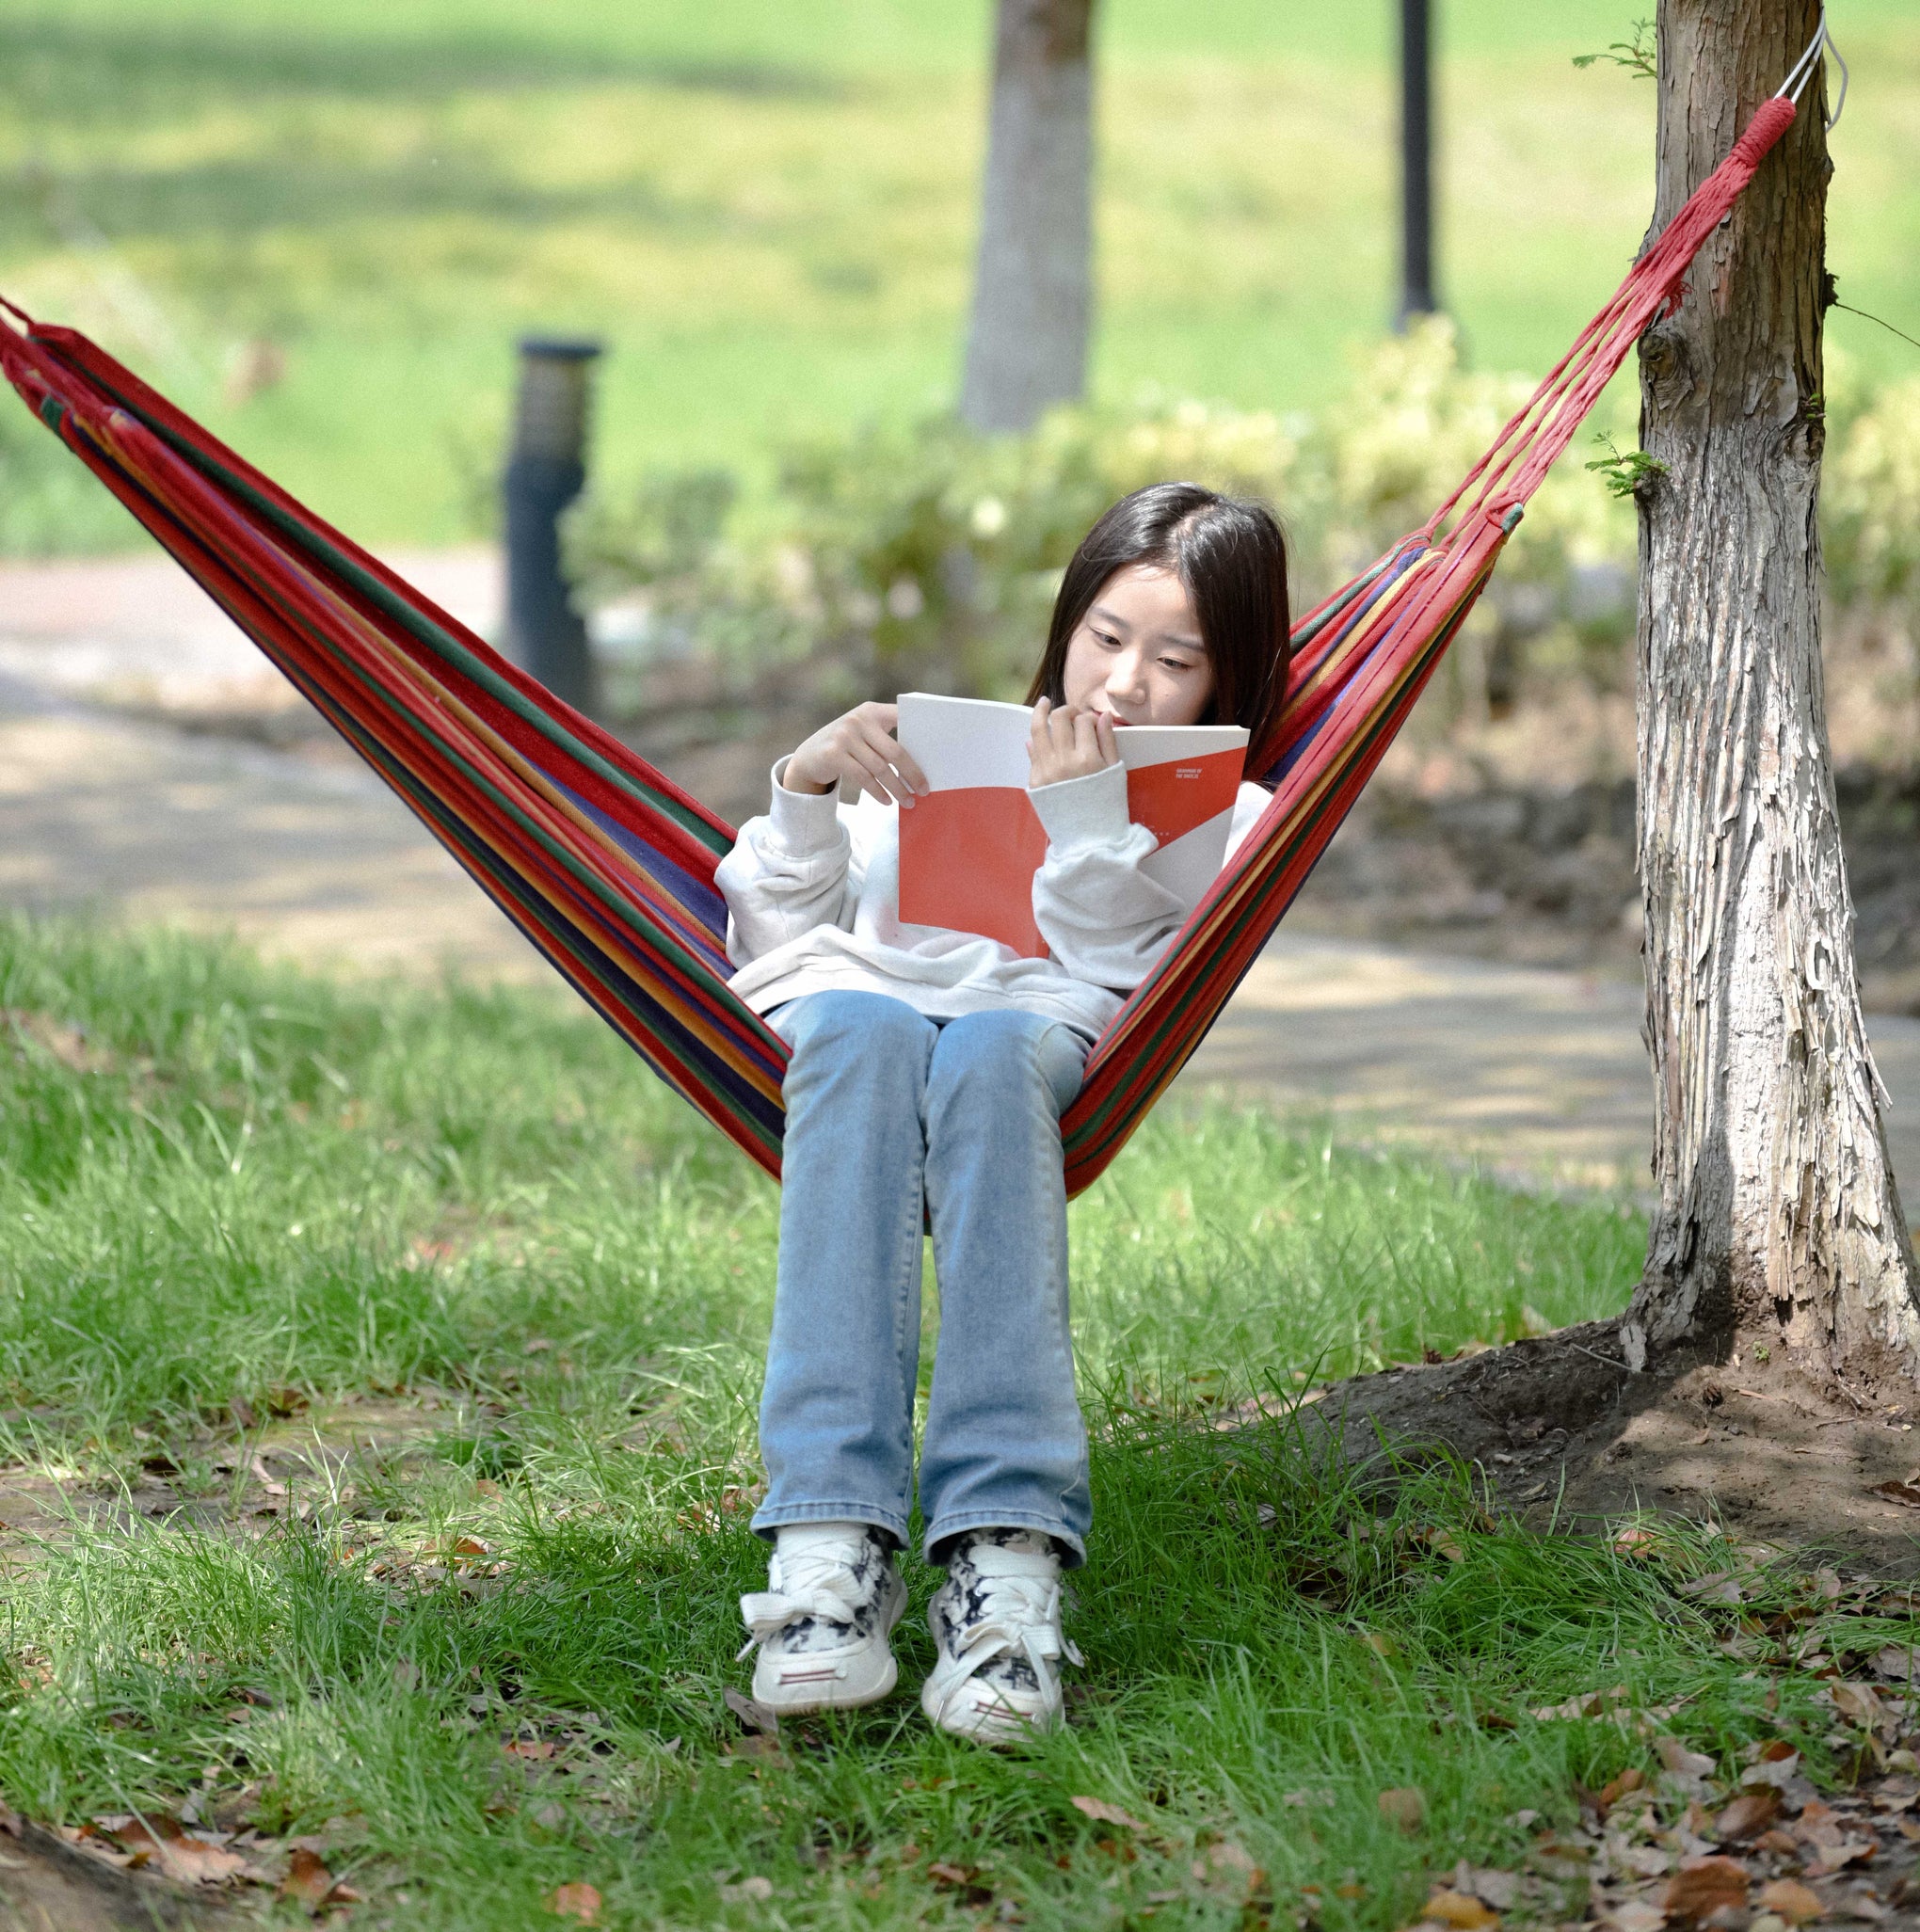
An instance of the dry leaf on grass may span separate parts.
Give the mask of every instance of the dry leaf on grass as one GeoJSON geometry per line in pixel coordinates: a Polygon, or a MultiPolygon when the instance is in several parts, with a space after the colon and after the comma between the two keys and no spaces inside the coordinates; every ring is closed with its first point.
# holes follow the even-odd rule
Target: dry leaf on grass
{"type": "Polygon", "coordinates": [[[1869,1685],[1837,1680],[1828,1687],[1834,1709],[1843,1716],[1863,1728],[1878,1728],[1888,1716],[1886,1707],[1869,1685]]]}
{"type": "Polygon", "coordinates": [[[719,1892],[723,1902],[733,1904],[768,1902],[773,1898],[775,1889],[771,1880],[763,1876],[752,1875],[735,1883],[722,1885],[719,1892]]]}
{"type": "Polygon", "coordinates": [[[1735,1858],[1719,1855],[1688,1859],[1662,1891],[1658,1904],[1671,1919],[1696,1924],[1723,1908],[1744,1908],[1750,1882],[1746,1868],[1735,1858]]]}
{"type": "Polygon", "coordinates": [[[1763,1910],[1769,1911],[1796,1925],[1812,1922],[1826,1915],[1827,1908],[1824,1903],[1811,1888],[1792,1878],[1777,1878],[1761,1888],[1758,1902],[1763,1910]]]}
{"type": "Polygon", "coordinates": [[[1484,1932],[1499,1924],[1498,1915],[1487,1907],[1480,1898],[1452,1889],[1441,1888],[1434,1891],[1426,1902],[1422,1913],[1423,1918],[1454,1928],[1456,1932],[1484,1932]]]}
{"type": "Polygon", "coordinates": [[[1386,1789],[1380,1793],[1377,1801],[1381,1814],[1390,1822],[1410,1832],[1419,1829],[1425,1819],[1425,1801],[1423,1794],[1416,1786],[1386,1789]]]}
{"type": "Polygon", "coordinates": [[[1723,1841],[1739,1841],[1756,1836],[1770,1826],[1781,1809],[1779,1796],[1771,1788],[1745,1791],[1730,1802],[1715,1818],[1715,1833],[1723,1841]]]}
{"type": "Polygon", "coordinates": [[[1661,1908],[1635,1900],[1624,1903],[1602,1916],[1601,1923],[1610,1932],[1657,1932],[1666,1924],[1667,1915],[1661,1908]]]}
{"type": "Polygon", "coordinates": [[[1715,1760],[1709,1756],[1689,1749],[1680,1739],[1663,1734],[1652,1740],[1655,1749],[1666,1770],[1677,1778],[1702,1780],[1715,1769],[1715,1760]]]}
{"type": "MultiPolygon", "coordinates": [[[[1230,1840],[1223,1840],[1207,1846],[1202,1854],[1206,1870],[1214,1874],[1234,1873],[1256,1885],[1265,1877],[1265,1873],[1244,1847],[1230,1840]]],[[[1195,1861],[1195,1876],[1206,1876],[1201,1867],[1201,1861],[1195,1861]]]]}
{"type": "Polygon", "coordinates": [[[597,1924],[603,1899],[596,1887],[584,1881],[572,1881],[559,1886],[546,1900],[549,1910],[557,1915],[571,1917],[587,1925],[597,1924]]]}
{"type": "Polygon", "coordinates": [[[933,1862],[926,1868],[928,1876],[940,1888],[958,1893],[961,1904],[975,1908],[992,1904],[994,1894],[990,1887],[979,1881],[980,1867],[941,1860],[933,1862]]]}
{"type": "Polygon", "coordinates": [[[1784,1741],[1775,1739],[1763,1746],[1759,1759],[1743,1772],[1739,1781],[1744,1787],[1770,1786],[1783,1790],[1799,1773],[1800,1756],[1798,1750],[1784,1741]]]}
{"type": "Polygon", "coordinates": [[[296,1845],[290,1855],[287,1869],[277,1889],[277,1897],[301,1905],[312,1912],[358,1901],[360,1895],[348,1885],[336,1882],[318,1852],[307,1845],[296,1845]]]}
{"type": "Polygon", "coordinates": [[[1570,1721],[1615,1715],[1609,1707],[1623,1703],[1630,1695],[1628,1686],[1623,1685],[1582,1694],[1559,1704],[1533,1708],[1530,1714],[1536,1721],[1570,1721]]]}
{"type": "Polygon", "coordinates": [[[1070,1805],[1093,1821],[1137,1830],[1147,1830],[1147,1827],[1117,1806],[1092,1796],[1075,1796],[1069,1798],[1070,1805]]]}
{"type": "Polygon", "coordinates": [[[1454,1891],[1472,1894],[1502,1913],[1512,1908],[1520,1894],[1520,1878],[1518,1874],[1496,1868],[1475,1868],[1463,1860],[1457,1863],[1451,1878],[1454,1891]]]}
{"type": "Polygon", "coordinates": [[[728,1686],[723,1694],[725,1703],[747,1730],[770,1737],[778,1736],[779,1724],[777,1714],[773,1708],[728,1686]]]}
{"type": "Polygon", "coordinates": [[[157,1813],[150,1818],[134,1817],[117,1825],[110,1833],[131,1856],[136,1866],[153,1861],[167,1876],[182,1884],[218,1884],[244,1873],[248,1860],[207,1837],[188,1831],[178,1819],[157,1813]]]}

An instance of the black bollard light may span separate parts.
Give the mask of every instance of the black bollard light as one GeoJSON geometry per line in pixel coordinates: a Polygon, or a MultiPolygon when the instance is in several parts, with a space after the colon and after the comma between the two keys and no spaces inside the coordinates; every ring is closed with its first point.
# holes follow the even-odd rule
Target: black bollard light
{"type": "Polygon", "coordinates": [[[1433,262],[1432,58],[1430,0],[1400,0],[1401,68],[1400,160],[1401,190],[1401,287],[1397,325],[1402,331],[1414,317],[1437,312],[1433,262]]]}
{"type": "Polygon", "coordinates": [[[506,561],[507,651],[510,658],[567,703],[591,712],[596,695],[585,623],[572,606],[562,567],[559,517],[584,487],[591,364],[602,350],[595,341],[527,337],[521,340],[514,439],[504,478],[506,561]]]}

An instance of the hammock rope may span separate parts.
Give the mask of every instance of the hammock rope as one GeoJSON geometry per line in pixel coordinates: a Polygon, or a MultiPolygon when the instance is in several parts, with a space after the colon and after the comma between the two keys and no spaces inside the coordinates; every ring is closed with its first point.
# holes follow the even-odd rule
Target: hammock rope
{"type": "MultiPolygon", "coordinates": [[[[0,296],[0,373],[386,781],[525,935],[666,1082],[768,1171],[778,1174],[785,1043],[727,986],[726,912],[712,876],[735,832],[608,732],[552,695],[374,558],[302,506],[77,331],[36,323],[0,296]]],[[[1245,842],[1091,1052],[1082,1091],[1061,1123],[1071,1191],[1097,1178],[1204,1036],[1308,877],[1480,596],[1526,504],[1645,327],[1675,302],[1686,269],[1797,113],[1785,91],[1762,104],[1726,159],[1702,184],[1432,518],[1297,624],[1287,701],[1276,729],[1249,760],[1274,796],[1245,842]]]]}

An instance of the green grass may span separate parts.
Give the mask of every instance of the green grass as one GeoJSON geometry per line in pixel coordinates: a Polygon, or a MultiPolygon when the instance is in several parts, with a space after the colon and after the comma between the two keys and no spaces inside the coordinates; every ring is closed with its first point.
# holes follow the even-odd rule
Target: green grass
{"type": "MultiPolygon", "coordinates": [[[[928,412],[951,400],[967,300],[983,125],[987,8],[915,0],[529,7],[455,0],[0,0],[0,286],[37,310],[96,330],[330,517],[376,542],[441,541],[466,535],[498,457],[517,330],[583,328],[606,336],[600,467],[616,481],[648,465],[715,459],[763,473],[783,439],[826,426],[928,412]],[[241,404],[221,398],[227,357],[254,336],[286,348],[286,381],[241,404]]],[[[1247,0],[1111,0],[1101,20],[1097,395],[1125,400],[1144,386],[1282,410],[1314,406],[1341,387],[1346,346],[1378,334],[1394,306],[1389,8],[1281,8],[1247,0]]],[[[1460,0],[1442,22],[1443,289],[1481,367],[1544,370],[1638,247],[1651,201],[1652,88],[1608,65],[1576,72],[1571,58],[1626,34],[1636,8],[1623,0],[1563,0],[1537,8],[1460,0]]],[[[1920,99],[1920,23],[1900,0],[1853,0],[1842,24],[1855,84],[1836,141],[1831,258],[1844,298],[1920,332],[1920,180],[1905,160],[1920,99]]],[[[16,546],[88,548],[125,537],[125,519],[90,498],[9,537],[16,546]]],[[[1870,378],[1912,369],[1912,350],[1844,312],[1831,328],[1870,378]]]]}
{"type": "MultiPolygon", "coordinates": [[[[1708,1540],[1674,1541],[1667,1568],[1488,1521],[1457,1472],[1413,1473],[1393,1497],[1365,1494],[1304,1456],[1284,1419],[1207,1428],[1249,1394],[1618,1308],[1638,1268],[1643,1227],[1616,1204],[1528,1198],[1413,1159],[1351,1151],[1253,1111],[1163,1110],[1075,1213],[1075,1295],[1098,1514],[1070,1626],[1087,1654],[1070,1731],[1016,1758],[977,1752],[929,1733],[910,1700],[795,1728],[778,1758],[743,1755],[720,1694],[743,1681],[735,1598],[764,1574],[742,1504],[755,1473],[752,1417],[775,1261],[775,1192],[584,1014],[534,993],[334,984],[197,940],[11,920],[0,943],[0,1496],[56,1493],[69,1517],[6,1539],[0,1795],[42,1819],[223,1807],[265,1833],[321,1832],[377,1925],[524,1927],[561,1883],[594,1884],[611,1926],[973,1924],[1005,1908],[1033,1926],[1289,1923],[1304,1901],[1329,1930],[1402,1926],[1453,1859],[1512,1865],[1546,1826],[1647,1747],[1616,1723],[1534,1721],[1528,1709],[1621,1683],[1640,1708],[1689,1700],[1673,1727],[1723,1760],[1784,1727],[1825,1764],[1810,1675],[1765,1683],[1671,1582],[1714,1555],[1708,1540]],[[168,1468],[177,1516],[115,1527],[97,1514],[144,1479],[168,1468]],[[1383,1788],[1420,1789],[1427,1823],[1408,1833],[1381,1814],[1383,1788]],[[248,1466],[262,1450],[292,1483],[269,1518],[248,1466]],[[1090,1821],[1074,1796],[1123,1806],[1144,1830],[1090,1821]],[[477,1565],[446,1554],[461,1536],[490,1546],[477,1565]]],[[[912,1620],[902,1643],[908,1682],[930,1659],[912,1620]]],[[[1550,1887],[1521,1916],[1566,1917],[1550,1887]]],[[[933,1579],[912,1564],[917,1615],[933,1579]]]]}

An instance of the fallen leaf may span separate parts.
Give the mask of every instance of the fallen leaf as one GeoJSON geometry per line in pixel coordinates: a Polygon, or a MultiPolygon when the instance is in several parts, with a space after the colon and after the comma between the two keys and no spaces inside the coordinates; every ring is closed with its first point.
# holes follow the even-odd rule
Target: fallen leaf
{"type": "Polygon", "coordinates": [[[1217,1872],[1230,1870],[1256,1880],[1264,1876],[1262,1870],[1249,1853],[1235,1841],[1224,1840],[1208,1846],[1204,1855],[1208,1865],[1217,1872]]]}
{"type": "Polygon", "coordinates": [[[463,1536],[451,1545],[449,1555],[457,1557],[469,1557],[491,1554],[491,1546],[480,1539],[471,1536],[463,1536]]]}
{"type": "Polygon", "coordinates": [[[573,1881],[560,1885],[546,1900],[549,1910],[557,1915],[573,1917],[584,1924],[597,1924],[603,1899],[596,1887],[584,1881],[573,1881]]]}
{"type": "Polygon", "coordinates": [[[1837,1680],[1829,1686],[1833,1707],[1844,1716],[1861,1727],[1877,1728],[1886,1716],[1886,1708],[1871,1686],[1858,1683],[1837,1680]]]}
{"type": "Polygon", "coordinates": [[[1750,1882],[1746,1869],[1736,1858],[1716,1855],[1688,1859],[1662,1891],[1658,1904],[1670,1917],[1697,1924],[1721,1908],[1744,1908],[1750,1882]]]}
{"type": "Polygon", "coordinates": [[[1868,1493],[1885,1500],[1907,1507],[1920,1508],[1920,1487],[1911,1482],[1890,1480],[1872,1487],[1868,1493]]]}
{"type": "Polygon", "coordinates": [[[1629,1697],[1628,1686],[1623,1685],[1576,1696],[1561,1704],[1536,1708],[1529,1713],[1537,1721],[1572,1720],[1603,1716],[1608,1714],[1608,1707],[1629,1697]]]}
{"type": "Polygon", "coordinates": [[[760,1701],[749,1698],[729,1686],[723,1693],[725,1704],[748,1730],[771,1737],[778,1736],[779,1725],[777,1713],[760,1701]]]}
{"type": "Polygon", "coordinates": [[[769,1878],[760,1875],[752,1875],[737,1882],[721,1886],[720,1892],[723,1901],[729,1903],[764,1903],[772,1899],[775,1888],[769,1878]]]}
{"type": "Polygon", "coordinates": [[[1384,1817],[1402,1829],[1411,1832],[1418,1830],[1424,1821],[1425,1802],[1423,1793],[1416,1786],[1386,1789],[1380,1793],[1377,1801],[1378,1807],[1384,1817]]]}
{"type": "Polygon", "coordinates": [[[332,1875],[320,1856],[311,1848],[299,1847],[291,1853],[286,1873],[277,1889],[277,1897],[302,1905],[312,1910],[317,1910],[326,1903],[335,1885],[332,1875]]]}
{"type": "Polygon", "coordinates": [[[1610,1780],[1597,1794],[1599,1807],[1603,1813],[1610,1810],[1624,1796],[1641,1788],[1645,1780],[1643,1772],[1636,1767],[1630,1767],[1610,1780]]]}
{"type": "Polygon", "coordinates": [[[1744,1600],[1741,1581],[1729,1571],[1711,1572],[1678,1586],[1676,1593],[1687,1598],[1704,1603],[1736,1605],[1744,1600]]]}
{"type": "Polygon", "coordinates": [[[555,1747],[550,1740],[512,1740],[503,1747],[504,1754],[530,1762],[545,1762],[553,1758],[555,1747]]]}
{"type": "Polygon", "coordinates": [[[1660,1539],[1652,1531],[1639,1526],[1624,1530],[1616,1536],[1612,1543],[1613,1553],[1624,1557],[1643,1559],[1655,1554],[1660,1539]]]}
{"type": "Polygon", "coordinates": [[[1771,1788],[1744,1792],[1730,1802],[1715,1818],[1716,1834],[1722,1840],[1736,1842],[1752,1837],[1768,1828],[1780,1811],[1780,1798],[1771,1788]]]}
{"type": "Polygon", "coordinates": [[[202,1836],[186,1830],[177,1819],[157,1813],[146,1819],[134,1817],[113,1829],[112,1834],[137,1863],[152,1859],[168,1877],[184,1884],[218,1883],[240,1874],[246,1868],[247,1860],[202,1836]]]}
{"type": "Polygon", "coordinates": [[[1871,1860],[1879,1850],[1878,1842],[1870,1838],[1859,1839],[1844,1839],[1835,1844],[1824,1844],[1819,1847],[1817,1860],[1805,1868],[1805,1876],[1809,1877],[1829,1876],[1854,1862],[1871,1860]]]}
{"type": "Polygon", "coordinates": [[[1069,1798],[1070,1805],[1094,1821],[1137,1830],[1144,1830],[1148,1828],[1117,1806],[1092,1796],[1075,1796],[1069,1798]]]}
{"type": "Polygon", "coordinates": [[[1470,1893],[1500,1912],[1510,1909],[1519,1896],[1520,1879],[1518,1874],[1495,1868],[1474,1868],[1463,1859],[1454,1869],[1452,1890],[1470,1893]]]}
{"type": "Polygon", "coordinates": [[[1798,1751],[1777,1740],[1767,1745],[1761,1758],[1742,1773],[1739,1783],[1748,1787],[1768,1786],[1782,1790],[1799,1774],[1800,1757],[1798,1751]]]}
{"type": "Polygon", "coordinates": [[[1826,1915],[1827,1908],[1824,1903],[1811,1888],[1792,1878],[1777,1878],[1765,1885],[1759,1894],[1759,1906],[1796,1925],[1814,1921],[1826,1915]]]}
{"type": "Polygon", "coordinates": [[[1435,1889],[1421,1910],[1424,1918],[1455,1928],[1457,1932],[1481,1932],[1499,1924],[1499,1917],[1478,1897],[1450,1889],[1435,1889]]]}
{"type": "Polygon", "coordinates": [[[1610,1928],[1610,1932],[1657,1932],[1666,1924],[1667,1914],[1659,1908],[1639,1900],[1632,1900],[1622,1904],[1602,1917],[1601,1924],[1610,1928]]]}
{"type": "Polygon", "coordinates": [[[941,1860],[931,1863],[927,1868],[927,1875],[943,1888],[952,1889],[972,1886],[979,1868],[975,1866],[966,1866],[941,1860]]]}
{"type": "Polygon", "coordinates": [[[1648,1878],[1666,1876],[1672,1868],[1672,1859],[1667,1852],[1651,1845],[1619,1844],[1608,1848],[1616,1863],[1640,1877],[1648,1878]]]}
{"type": "Polygon", "coordinates": [[[1677,1777],[1694,1779],[1704,1778],[1715,1769],[1715,1759],[1688,1748],[1680,1739],[1668,1735],[1661,1735],[1652,1741],[1665,1769],[1677,1777]]]}

